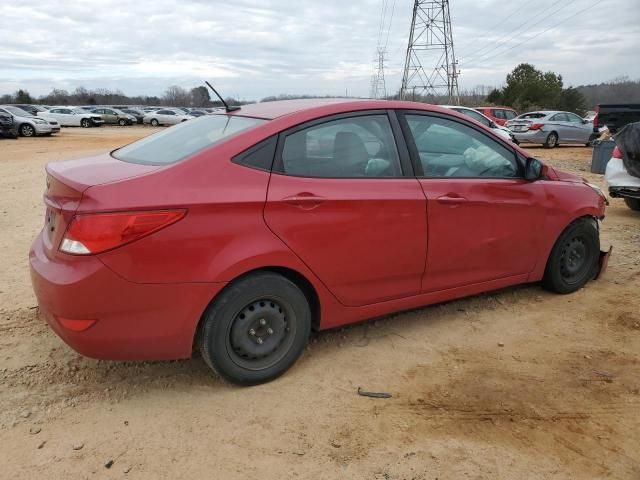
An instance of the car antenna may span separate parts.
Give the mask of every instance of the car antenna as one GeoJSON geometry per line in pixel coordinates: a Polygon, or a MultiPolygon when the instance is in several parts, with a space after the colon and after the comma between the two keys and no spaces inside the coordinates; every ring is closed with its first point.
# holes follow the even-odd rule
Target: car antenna
{"type": "Polygon", "coordinates": [[[239,110],[242,108],[239,106],[229,106],[222,97],[208,81],[205,81],[206,85],[211,89],[220,100],[224,106],[226,111],[226,112],[230,112],[239,110]]]}

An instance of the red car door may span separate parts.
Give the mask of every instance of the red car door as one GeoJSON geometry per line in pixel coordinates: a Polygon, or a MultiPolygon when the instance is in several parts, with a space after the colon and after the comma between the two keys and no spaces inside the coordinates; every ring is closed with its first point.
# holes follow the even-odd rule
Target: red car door
{"type": "Polygon", "coordinates": [[[404,118],[406,129],[410,138],[409,144],[427,201],[429,235],[427,265],[423,282],[423,291],[434,291],[525,274],[532,271],[537,261],[544,214],[542,203],[544,192],[542,184],[523,180],[521,166],[515,151],[483,131],[458,119],[409,113],[404,118]]]}
{"type": "Polygon", "coordinates": [[[421,283],[425,266],[427,233],[426,222],[426,201],[419,182],[412,174],[402,175],[411,168],[405,146],[399,154],[389,116],[384,111],[328,118],[302,126],[280,136],[273,172],[270,180],[265,209],[265,220],[271,229],[319,278],[341,303],[350,306],[359,306],[417,294],[421,291],[421,283]]]}

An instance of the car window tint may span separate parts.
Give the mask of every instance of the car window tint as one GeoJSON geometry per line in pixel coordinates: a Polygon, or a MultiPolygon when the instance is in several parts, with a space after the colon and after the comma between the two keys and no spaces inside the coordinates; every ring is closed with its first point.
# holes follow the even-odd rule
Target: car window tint
{"type": "Polygon", "coordinates": [[[232,161],[239,164],[258,169],[267,171],[271,170],[272,165],[275,154],[277,143],[277,136],[272,136],[233,158],[232,161]]]}
{"type": "Polygon", "coordinates": [[[514,152],[488,136],[468,126],[454,121],[441,118],[422,115],[407,115],[406,117],[415,143],[425,177],[479,177],[490,178],[519,177],[520,173],[514,152]]]}
{"type": "Polygon", "coordinates": [[[489,127],[491,125],[491,121],[486,117],[478,112],[472,110],[460,109],[456,109],[456,111],[470,117],[479,122],[489,127]]]}
{"type": "Polygon", "coordinates": [[[218,115],[208,115],[182,123],[170,128],[144,138],[117,150],[112,153],[115,158],[132,163],[137,163],[159,165],[177,162],[195,153],[213,145],[233,135],[266,122],[266,120],[240,116],[218,115]]]}
{"type": "Polygon", "coordinates": [[[562,113],[557,113],[559,114],[556,114],[549,120],[563,122],[565,121],[568,121],[568,118],[566,114],[562,113]]]}
{"type": "Polygon", "coordinates": [[[508,120],[515,118],[517,116],[516,113],[510,110],[505,110],[505,115],[508,120]]]}
{"type": "Polygon", "coordinates": [[[493,115],[495,118],[502,119],[506,119],[505,115],[504,110],[495,109],[497,110],[493,110],[493,115]]]}
{"type": "Polygon", "coordinates": [[[569,113],[565,114],[569,122],[578,124],[582,124],[583,123],[583,119],[575,114],[574,114],[569,113]]]}
{"type": "Polygon", "coordinates": [[[352,117],[327,122],[291,134],[286,137],[281,157],[283,173],[297,176],[338,178],[343,177],[396,177],[402,175],[396,146],[387,115],[367,115],[369,116],[352,117]]]}

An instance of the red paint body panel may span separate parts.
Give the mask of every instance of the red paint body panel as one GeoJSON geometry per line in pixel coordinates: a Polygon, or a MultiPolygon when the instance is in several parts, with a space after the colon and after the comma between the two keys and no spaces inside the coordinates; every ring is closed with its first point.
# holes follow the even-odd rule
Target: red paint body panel
{"type": "MultiPolygon", "coordinates": [[[[320,302],[320,328],[328,328],[541,278],[552,245],[565,227],[579,216],[604,217],[604,201],[578,178],[546,167],[546,180],[417,179],[411,176],[397,179],[328,179],[291,177],[238,165],[230,159],[264,139],[322,116],[365,110],[402,109],[432,111],[472,123],[467,117],[432,105],[383,101],[307,100],[250,105],[230,114],[272,119],[204,150],[183,161],[166,166],[140,165],[119,161],[108,155],[48,165],[49,187],[44,197],[49,221],[34,242],[30,255],[32,281],[42,314],[62,339],[82,354],[98,358],[129,359],[164,359],[189,357],[197,325],[208,304],[228,283],[252,270],[277,267],[295,271],[312,285],[320,302]],[[75,214],[166,209],[186,209],[185,218],[155,233],[100,255],[70,256],[57,250],[67,226],[75,214]],[[97,320],[85,331],[65,330],[57,318],[97,320]],[[291,197],[310,195],[321,199],[313,204],[291,201],[291,197]],[[440,202],[442,196],[465,198],[465,202],[440,202]]],[[[514,146],[508,146],[524,157],[526,152],[514,146]]]]}
{"type": "Polygon", "coordinates": [[[474,108],[492,120],[499,125],[504,126],[507,121],[507,118],[499,118],[494,114],[494,110],[499,110],[503,111],[507,110],[514,113],[514,118],[519,114],[511,108],[507,107],[497,107],[480,107],[474,108]]]}

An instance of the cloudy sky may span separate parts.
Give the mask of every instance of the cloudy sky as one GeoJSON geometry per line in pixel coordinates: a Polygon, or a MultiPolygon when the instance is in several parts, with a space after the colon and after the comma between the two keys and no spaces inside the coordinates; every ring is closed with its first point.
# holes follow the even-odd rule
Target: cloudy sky
{"type": "MultiPolygon", "coordinates": [[[[0,94],[24,88],[39,96],[57,87],[72,90],[76,87],[119,89],[128,94],[160,94],[172,83],[190,88],[208,79],[227,95],[249,100],[282,93],[368,96],[374,53],[379,42],[388,46],[387,88],[392,91],[399,87],[411,18],[413,0],[162,0],[146,1],[116,0],[84,1],[62,0],[25,0],[3,3],[0,14],[0,94]],[[383,4],[387,5],[383,35],[379,35],[383,4]]],[[[472,88],[478,85],[501,85],[506,73],[519,63],[530,62],[542,69],[561,73],[568,85],[600,82],[623,76],[640,79],[640,0],[450,0],[455,47],[461,70],[460,88],[472,88]]]]}

